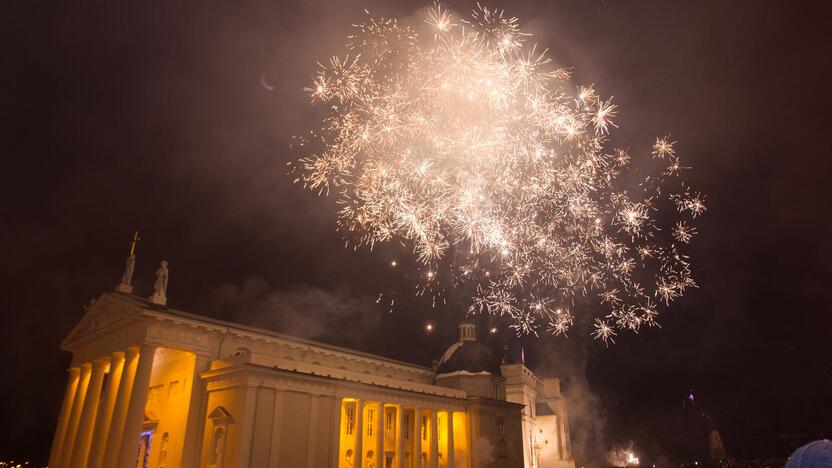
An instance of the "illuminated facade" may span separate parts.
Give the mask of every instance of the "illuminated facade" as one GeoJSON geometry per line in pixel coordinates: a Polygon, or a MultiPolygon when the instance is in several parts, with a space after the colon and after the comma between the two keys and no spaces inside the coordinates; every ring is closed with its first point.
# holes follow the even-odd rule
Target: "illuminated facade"
{"type": "Polygon", "coordinates": [[[351,350],[172,310],[124,293],[103,294],[61,345],[74,356],[49,462],[50,468],[277,467],[385,468],[574,467],[569,450],[566,406],[556,379],[539,379],[521,364],[499,366],[489,361],[476,341],[474,325],[460,325],[460,340],[445,353],[436,370],[351,350]]]}

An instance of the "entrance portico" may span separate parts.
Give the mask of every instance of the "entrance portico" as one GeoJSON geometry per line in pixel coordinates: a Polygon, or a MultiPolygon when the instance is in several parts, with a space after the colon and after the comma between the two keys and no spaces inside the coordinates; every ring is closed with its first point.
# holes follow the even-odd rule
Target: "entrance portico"
{"type": "Polygon", "coordinates": [[[164,416],[154,431],[168,434],[164,445],[148,445],[148,455],[163,456],[169,466],[196,467],[195,450],[185,450],[185,439],[198,440],[200,412],[204,389],[198,373],[207,369],[210,333],[179,324],[162,324],[148,316],[141,300],[123,295],[103,295],[61,345],[73,354],[65,395],[49,459],[49,466],[61,468],[80,467],[100,468],[104,467],[133,468],[137,466],[137,449],[148,409],[164,416]]]}

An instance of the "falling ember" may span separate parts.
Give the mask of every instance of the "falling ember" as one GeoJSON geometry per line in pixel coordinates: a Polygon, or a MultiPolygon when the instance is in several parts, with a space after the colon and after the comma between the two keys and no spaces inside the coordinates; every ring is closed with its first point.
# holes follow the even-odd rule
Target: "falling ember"
{"type": "Polygon", "coordinates": [[[530,36],[520,31],[517,19],[478,5],[469,18],[459,18],[436,3],[421,26],[407,26],[392,19],[370,18],[348,37],[346,54],[325,61],[308,91],[314,103],[324,103],[326,114],[320,129],[297,146],[308,152],[299,162],[300,181],[317,193],[336,193],[341,204],[338,226],[356,246],[395,241],[410,247],[421,265],[419,295],[429,291],[435,302],[446,290],[471,291],[469,312],[506,316],[517,334],[537,334],[541,328],[555,335],[566,335],[579,313],[595,324],[592,336],[607,343],[620,331],[638,332],[643,325],[657,326],[658,304],[666,307],[695,284],[685,250],[697,235],[693,220],[706,212],[705,197],[679,180],[686,169],[670,136],[657,138],[638,167],[647,174],[640,184],[632,184],[631,153],[608,145],[619,109],[610,99],[602,98],[593,86],[572,85],[567,70],[553,68],[545,50],[529,42],[530,36]],[[598,306],[575,310],[576,298],[595,298],[598,306]]]}
{"type": "Polygon", "coordinates": [[[432,323],[427,323],[425,327],[425,329],[427,333],[431,333],[433,331],[433,327],[434,328],[432,323]]]}

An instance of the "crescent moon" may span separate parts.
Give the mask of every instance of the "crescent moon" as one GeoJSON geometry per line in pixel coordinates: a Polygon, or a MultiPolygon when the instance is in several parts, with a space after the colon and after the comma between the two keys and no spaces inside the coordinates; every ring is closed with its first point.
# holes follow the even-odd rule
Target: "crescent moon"
{"type": "Polygon", "coordinates": [[[260,82],[262,87],[266,90],[271,92],[272,91],[276,89],[274,86],[270,85],[267,81],[266,75],[267,74],[263,73],[260,78],[260,82]]]}

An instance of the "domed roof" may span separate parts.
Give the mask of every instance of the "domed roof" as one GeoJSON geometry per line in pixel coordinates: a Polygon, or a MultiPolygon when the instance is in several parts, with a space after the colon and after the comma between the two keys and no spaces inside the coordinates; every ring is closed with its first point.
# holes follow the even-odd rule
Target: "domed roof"
{"type": "Polygon", "coordinates": [[[474,324],[460,324],[460,339],[446,350],[438,363],[437,373],[442,374],[460,371],[465,371],[471,373],[479,373],[486,372],[494,374],[500,374],[499,362],[490,347],[476,341],[476,333],[474,324]]]}

